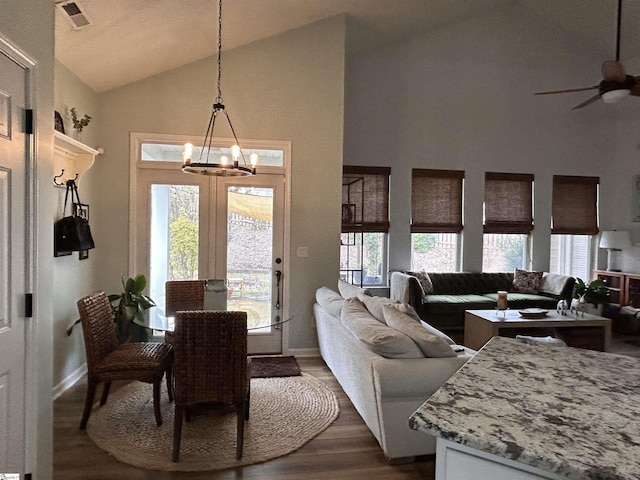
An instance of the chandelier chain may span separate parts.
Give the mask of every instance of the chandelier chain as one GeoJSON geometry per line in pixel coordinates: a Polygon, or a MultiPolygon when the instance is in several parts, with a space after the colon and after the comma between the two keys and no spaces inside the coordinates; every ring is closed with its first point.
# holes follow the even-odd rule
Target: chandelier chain
{"type": "Polygon", "coordinates": [[[217,83],[217,90],[218,94],[216,99],[216,103],[222,104],[221,85],[221,64],[222,42],[222,0],[219,0],[218,21],[218,49],[217,64],[218,68],[217,83]]]}

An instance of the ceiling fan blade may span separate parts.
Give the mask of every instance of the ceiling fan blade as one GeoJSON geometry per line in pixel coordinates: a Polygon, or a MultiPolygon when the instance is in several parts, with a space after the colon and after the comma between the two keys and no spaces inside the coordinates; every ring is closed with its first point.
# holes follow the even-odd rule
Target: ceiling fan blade
{"type": "Polygon", "coordinates": [[[626,78],[626,73],[624,68],[621,62],[617,61],[605,61],[602,65],[602,75],[605,81],[613,81],[623,83],[626,78]]]}
{"type": "Polygon", "coordinates": [[[538,92],[534,93],[534,95],[541,95],[554,94],[561,93],[576,92],[590,90],[598,89],[599,87],[597,84],[596,86],[579,88],[572,89],[568,89],[552,91],[538,92]]]}
{"type": "Polygon", "coordinates": [[[580,104],[572,108],[572,110],[578,109],[586,106],[592,103],[593,103],[601,98],[601,95],[598,93],[580,104]]]}

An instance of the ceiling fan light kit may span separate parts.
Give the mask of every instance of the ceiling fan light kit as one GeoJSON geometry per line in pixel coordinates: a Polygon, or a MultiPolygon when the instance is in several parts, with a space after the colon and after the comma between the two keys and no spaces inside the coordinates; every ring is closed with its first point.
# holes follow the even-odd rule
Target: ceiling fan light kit
{"type": "Polygon", "coordinates": [[[617,90],[612,90],[601,94],[603,102],[609,104],[617,103],[626,97],[632,92],[628,89],[619,89],[617,90]]]}
{"type": "Polygon", "coordinates": [[[541,92],[534,93],[537,95],[541,95],[574,92],[590,90],[598,90],[598,93],[589,98],[573,108],[573,110],[581,108],[602,99],[604,103],[611,104],[616,103],[629,96],[640,96],[640,76],[635,76],[627,75],[623,65],[619,60],[620,44],[620,32],[622,5],[622,0],[618,0],[617,24],[616,37],[616,61],[604,61],[601,68],[603,80],[597,85],[590,87],[541,92]]]}

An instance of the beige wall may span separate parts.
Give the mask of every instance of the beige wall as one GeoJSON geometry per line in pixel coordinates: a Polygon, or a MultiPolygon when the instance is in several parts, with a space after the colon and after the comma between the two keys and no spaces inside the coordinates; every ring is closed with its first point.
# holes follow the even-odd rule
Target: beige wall
{"type": "Polygon", "coordinates": [[[26,426],[26,471],[32,473],[34,478],[51,478],[52,450],[52,319],[53,292],[52,283],[52,238],[55,196],[51,183],[53,140],[53,31],[54,20],[52,3],[36,0],[8,0],[2,2],[0,18],[0,35],[36,62],[33,104],[36,122],[36,169],[34,173],[39,186],[34,196],[36,200],[34,208],[37,213],[33,223],[36,227],[34,243],[36,247],[35,256],[32,260],[35,270],[35,278],[30,279],[35,304],[34,317],[27,320],[27,349],[25,353],[27,394],[25,409],[27,413],[26,426]]]}
{"type": "MultiPolygon", "coordinates": [[[[98,289],[95,283],[93,271],[96,267],[96,250],[91,250],[88,259],[80,261],[77,252],[71,255],[53,258],[53,279],[56,300],[53,305],[54,371],[54,395],[60,393],[86,371],[86,359],[81,327],[74,328],[72,335],[67,337],[66,330],[78,317],[76,302],[83,295],[98,289]]],[[[98,113],[98,95],[81,81],[62,64],[56,61],[54,67],[54,108],[62,115],[65,126],[65,134],[73,136],[73,125],[68,110],[74,106],[81,117],[87,114],[93,118],[83,130],[82,142],[91,147],[99,147],[97,140],[101,122],[98,113]]],[[[94,185],[99,179],[91,168],[79,178],[78,190],[82,202],[89,204],[91,224],[93,222],[93,211],[97,198],[94,193],[94,185]]],[[[56,196],[56,214],[59,219],[63,215],[65,188],[54,188],[56,196]]],[[[107,245],[99,240],[96,245],[103,251],[107,250],[107,245]]],[[[60,173],[58,164],[53,166],[52,176],[60,173]]],[[[95,161],[99,162],[103,159],[99,155],[95,161]]],[[[67,216],[70,210],[67,206],[67,216]]]]}
{"type": "MultiPolygon", "coordinates": [[[[336,17],[225,53],[223,57],[223,96],[238,135],[245,138],[292,141],[291,195],[291,250],[295,252],[297,246],[309,246],[309,258],[291,257],[291,264],[283,267],[289,287],[289,312],[296,317],[290,324],[288,349],[318,348],[311,313],[316,288],[324,284],[335,284],[338,274],[338,257],[340,194],[342,155],[344,62],[344,17],[336,17]]],[[[214,58],[209,58],[166,73],[107,92],[99,96],[100,141],[106,152],[90,172],[99,179],[92,194],[91,223],[96,242],[100,244],[91,255],[95,258],[93,286],[109,290],[118,289],[120,274],[135,274],[128,267],[129,133],[134,132],[203,135],[216,91],[216,67],[214,58]]]]}

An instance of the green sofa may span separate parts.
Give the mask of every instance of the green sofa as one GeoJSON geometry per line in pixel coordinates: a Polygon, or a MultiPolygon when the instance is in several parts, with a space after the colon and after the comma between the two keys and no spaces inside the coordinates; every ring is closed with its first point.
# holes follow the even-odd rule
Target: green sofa
{"type": "Polygon", "coordinates": [[[391,273],[390,286],[390,297],[396,300],[411,304],[423,320],[437,328],[451,334],[460,333],[464,330],[464,310],[497,308],[497,291],[507,291],[509,309],[519,309],[535,307],[550,309],[555,309],[559,300],[564,298],[570,304],[573,293],[575,279],[572,277],[544,272],[538,293],[522,293],[512,291],[514,273],[457,272],[444,273],[426,272],[432,284],[432,291],[426,294],[415,276],[403,272],[395,271],[391,273]]]}

